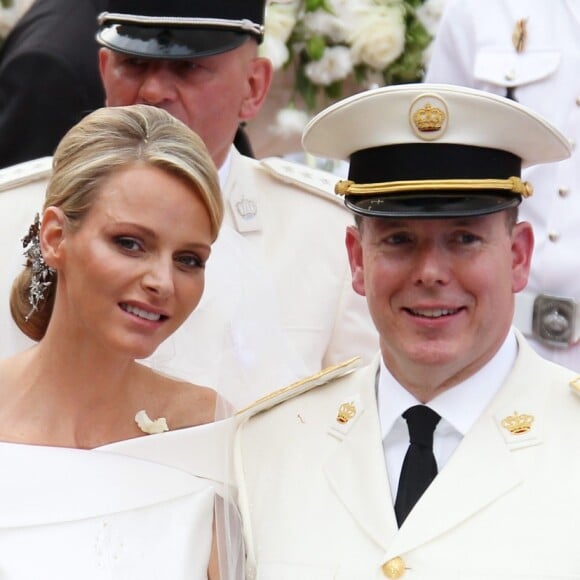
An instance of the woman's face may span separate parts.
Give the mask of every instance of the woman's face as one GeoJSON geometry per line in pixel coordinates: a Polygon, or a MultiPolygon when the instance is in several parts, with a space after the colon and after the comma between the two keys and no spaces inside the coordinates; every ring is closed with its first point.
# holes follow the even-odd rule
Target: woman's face
{"type": "Polygon", "coordinates": [[[60,315],[59,305],[73,339],[98,343],[102,347],[137,358],[147,357],[180,326],[198,304],[204,288],[204,265],[210,254],[212,235],[209,214],[199,195],[180,179],[158,168],[137,164],[113,174],[103,185],[92,207],[74,232],[65,227],[55,255],[58,274],[57,302],[53,316],[60,315]]]}

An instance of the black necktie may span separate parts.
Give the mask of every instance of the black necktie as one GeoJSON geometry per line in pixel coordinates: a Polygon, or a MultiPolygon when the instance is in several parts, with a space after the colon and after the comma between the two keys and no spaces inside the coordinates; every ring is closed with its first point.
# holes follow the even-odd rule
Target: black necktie
{"type": "Polygon", "coordinates": [[[437,466],[433,451],[433,434],[440,417],[436,412],[424,405],[418,405],[408,409],[402,416],[406,419],[410,438],[410,444],[403,462],[395,504],[395,511],[399,528],[415,504],[430,484],[437,474],[437,466]]]}

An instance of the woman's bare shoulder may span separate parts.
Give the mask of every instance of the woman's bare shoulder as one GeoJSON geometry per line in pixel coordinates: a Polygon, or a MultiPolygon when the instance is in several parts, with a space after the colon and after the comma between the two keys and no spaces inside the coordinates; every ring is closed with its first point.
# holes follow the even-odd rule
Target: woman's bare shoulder
{"type": "Polygon", "coordinates": [[[149,416],[165,417],[170,430],[210,423],[216,419],[216,415],[218,396],[216,391],[210,387],[202,386],[155,373],[145,392],[143,409],[147,412],[149,416]],[[146,409],[146,402],[150,408],[146,409]]]}

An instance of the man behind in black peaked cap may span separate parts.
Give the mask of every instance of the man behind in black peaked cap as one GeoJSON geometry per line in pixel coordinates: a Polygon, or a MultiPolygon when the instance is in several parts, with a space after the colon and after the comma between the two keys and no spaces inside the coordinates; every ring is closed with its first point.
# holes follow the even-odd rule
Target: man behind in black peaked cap
{"type": "MultiPolygon", "coordinates": [[[[99,20],[98,42],[116,52],[132,56],[157,59],[181,59],[186,60],[219,54],[237,48],[253,36],[260,44],[264,33],[264,1],[237,2],[233,0],[219,0],[215,2],[194,2],[187,0],[169,2],[160,12],[159,1],[146,0],[138,3],[134,0],[111,0],[108,4],[108,11],[101,14],[99,20]]],[[[234,138],[236,144],[243,154],[252,156],[253,152],[247,135],[240,125],[234,138]]]]}
{"type": "MultiPolygon", "coordinates": [[[[334,179],[328,174],[274,158],[257,161],[241,154],[232,144],[239,125],[257,115],[266,97],[272,79],[272,64],[257,53],[264,31],[265,0],[110,0],[107,10],[99,16],[100,67],[109,106],[143,103],[163,108],[184,122],[201,136],[219,170],[226,206],[225,225],[234,227],[255,251],[255,262],[249,268],[261,268],[274,287],[285,332],[304,365],[296,372],[317,372],[327,366],[357,355],[370,359],[378,348],[377,337],[364,300],[352,290],[347,256],[342,242],[346,228],[354,222],[333,190],[334,179]]],[[[247,311],[242,314],[251,319],[259,313],[247,311]]]]}

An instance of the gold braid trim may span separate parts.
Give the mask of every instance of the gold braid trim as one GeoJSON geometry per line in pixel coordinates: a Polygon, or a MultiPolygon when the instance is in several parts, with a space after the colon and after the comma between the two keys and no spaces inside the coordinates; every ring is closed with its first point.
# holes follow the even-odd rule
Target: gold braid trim
{"type": "Polygon", "coordinates": [[[513,192],[525,198],[530,197],[534,191],[530,182],[524,182],[519,178],[514,176],[507,179],[459,179],[437,180],[416,180],[361,184],[348,180],[340,180],[335,187],[335,192],[339,195],[367,195],[391,193],[400,193],[427,190],[433,191],[452,190],[462,191],[471,190],[500,190],[513,192]]]}

